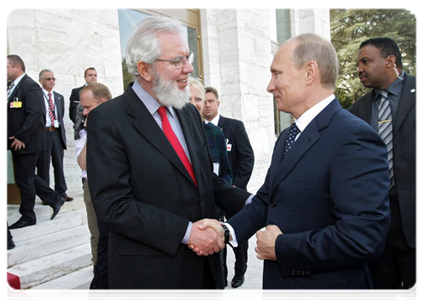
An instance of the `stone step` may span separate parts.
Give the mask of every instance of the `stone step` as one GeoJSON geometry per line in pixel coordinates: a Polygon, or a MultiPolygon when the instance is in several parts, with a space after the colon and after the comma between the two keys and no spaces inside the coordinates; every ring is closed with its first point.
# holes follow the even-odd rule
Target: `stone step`
{"type": "Polygon", "coordinates": [[[32,289],[45,289],[43,290],[51,289],[49,290],[56,289],[89,289],[90,284],[93,278],[93,269],[92,265],[87,267],[83,268],[74,272],[52,280],[42,284],[32,287],[32,289]]]}
{"type": "Polygon", "coordinates": [[[34,239],[50,234],[71,228],[79,226],[85,223],[83,216],[85,212],[83,209],[79,211],[75,211],[71,213],[61,212],[51,221],[49,217],[45,218],[39,218],[36,225],[26,227],[17,229],[10,230],[14,241],[17,246],[21,242],[27,240],[34,239]]]}
{"type": "MultiPolygon", "coordinates": [[[[16,241],[16,248],[7,251],[8,259],[8,267],[10,267],[53,254],[90,242],[90,234],[87,225],[81,225],[79,226],[52,233],[26,240],[16,241]]],[[[32,227],[34,228],[41,225],[37,225],[28,227],[28,231],[32,227]]],[[[63,221],[70,225],[64,217],[63,221]]],[[[55,224],[51,227],[61,227],[59,226],[54,226],[55,224]]]]}
{"type": "Polygon", "coordinates": [[[16,265],[8,269],[6,271],[19,276],[21,283],[21,289],[27,289],[42,284],[65,275],[87,267],[91,265],[91,249],[89,243],[87,243],[76,247],[40,258],[16,265]]]}

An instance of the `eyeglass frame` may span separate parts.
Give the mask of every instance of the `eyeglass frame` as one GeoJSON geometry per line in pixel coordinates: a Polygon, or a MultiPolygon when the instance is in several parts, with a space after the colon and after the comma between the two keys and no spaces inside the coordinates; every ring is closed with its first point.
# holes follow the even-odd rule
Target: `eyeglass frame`
{"type": "Polygon", "coordinates": [[[54,78],[49,77],[47,78],[40,78],[47,81],[55,81],[53,82],[57,81],[57,78],[52,77],[54,78]]]}
{"type": "Polygon", "coordinates": [[[190,51],[187,57],[183,56],[178,56],[171,60],[159,59],[154,60],[156,61],[160,61],[169,62],[173,64],[176,69],[182,69],[185,65],[187,61],[191,64],[194,62],[194,56],[195,56],[194,52],[190,51]],[[182,63],[180,67],[177,67],[176,64],[178,63],[182,63]]]}

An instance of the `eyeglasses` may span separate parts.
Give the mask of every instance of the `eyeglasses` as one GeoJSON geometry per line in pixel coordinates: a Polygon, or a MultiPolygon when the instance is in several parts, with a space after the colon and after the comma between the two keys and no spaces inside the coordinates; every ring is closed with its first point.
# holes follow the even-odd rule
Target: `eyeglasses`
{"type": "Polygon", "coordinates": [[[171,60],[157,59],[155,60],[157,61],[161,61],[168,62],[172,63],[175,67],[176,69],[180,69],[183,68],[187,60],[191,65],[193,63],[194,59],[194,53],[192,52],[191,51],[187,57],[181,56],[175,58],[171,60]]]}
{"type": "Polygon", "coordinates": [[[55,81],[58,79],[54,78],[42,78],[43,80],[50,81],[55,81]]]}

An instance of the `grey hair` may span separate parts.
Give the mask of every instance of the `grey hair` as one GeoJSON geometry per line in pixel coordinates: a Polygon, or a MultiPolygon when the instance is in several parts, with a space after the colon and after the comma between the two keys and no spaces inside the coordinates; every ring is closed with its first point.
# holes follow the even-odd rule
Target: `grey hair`
{"type": "Polygon", "coordinates": [[[42,79],[43,73],[48,72],[54,73],[50,70],[48,69],[44,69],[40,71],[39,74],[39,79],[42,79]]]}
{"type": "Polygon", "coordinates": [[[203,103],[205,100],[205,88],[203,84],[199,78],[195,78],[189,77],[188,80],[190,88],[191,86],[196,88],[201,92],[202,96],[203,103]]]}
{"type": "Polygon", "coordinates": [[[302,68],[306,62],[315,61],[319,68],[320,76],[322,85],[328,88],[334,88],[338,74],[339,67],[337,53],[330,41],[323,38],[316,34],[306,33],[308,34],[302,34],[294,37],[289,40],[297,43],[296,47],[292,55],[293,60],[297,68],[302,68]]]}
{"type": "Polygon", "coordinates": [[[138,75],[137,64],[140,60],[146,63],[152,63],[160,56],[161,52],[159,41],[157,37],[158,34],[162,32],[179,34],[183,35],[183,27],[179,21],[171,18],[158,16],[152,16],[141,21],[137,26],[127,45],[126,52],[126,62],[129,74],[136,76],[138,75]]]}

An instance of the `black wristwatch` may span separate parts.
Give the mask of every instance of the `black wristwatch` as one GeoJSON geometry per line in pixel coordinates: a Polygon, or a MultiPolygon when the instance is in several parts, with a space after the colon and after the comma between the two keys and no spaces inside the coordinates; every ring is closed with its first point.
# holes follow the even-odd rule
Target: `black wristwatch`
{"type": "Polygon", "coordinates": [[[230,232],[227,226],[223,224],[222,225],[222,226],[224,230],[224,232],[225,244],[229,244],[230,234],[230,232]]]}

